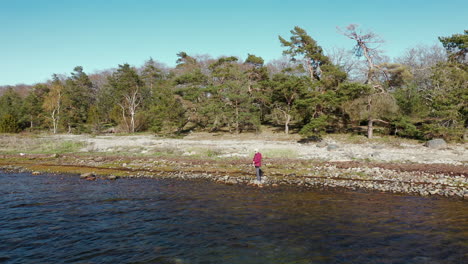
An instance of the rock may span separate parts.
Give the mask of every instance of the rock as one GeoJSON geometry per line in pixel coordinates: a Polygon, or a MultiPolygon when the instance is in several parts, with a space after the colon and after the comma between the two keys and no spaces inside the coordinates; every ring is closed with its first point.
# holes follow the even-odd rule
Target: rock
{"type": "Polygon", "coordinates": [[[32,172],[32,175],[40,175],[40,172],[36,171],[32,172]]]}
{"type": "Polygon", "coordinates": [[[54,158],[58,158],[60,155],[56,153],[54,154],[53,154],[49,157],[54,158]]]}
{"type": "Polygon", "coordinates": [[[107,176],[107,179],[110,180],[115,180],[119,178],[119,177],[114,175],[111,175],[107,176]]]}
{"type": "Polygon", "coordinates": [[[94,173],[88,172],[90,173],[84,173],[80,175],[80,179],[83,179],[94,178],[92,177],[96,178],[94,173]]]}
{"type": "Polygon", "coordinates": [[[426,147],[436,149],[443,148],[447,146],[447,144],[444,139],[434,139],[427,141],[425,144],[426,147]]]}
{"type": "Polygon", "coordinates": [[[338,145],[334,144],[330,144],[327,146],[327,150],[330,151],[337,150],[339,148],[338,145]]]}
{"type": "Polygon", "coordinates": [[[226,183],[224,184],[233,185],[238,183],[236,179],[230,178],[230,179],[223,181],[226,183]]]}
{"type": "Polygon", "coordinates": [[[94,160],[96,162],[101,162],[105,160],[103,157],[99,156],[100,157],[95,157],[94,160]]]}
{"type": "Polygon", "coordinates": [[[318,143],[317,142],[316,147],[323,148],[328,146],[328,143],[323,141],[322,141],[318,143]]]}
{"type": "Polygon", "coordinates": [[[371,157],[375,158],[376,157],[380,156],[380,153],[378,152],[373,152],[375,153],[371,153],[370,156],[371,157]]]}

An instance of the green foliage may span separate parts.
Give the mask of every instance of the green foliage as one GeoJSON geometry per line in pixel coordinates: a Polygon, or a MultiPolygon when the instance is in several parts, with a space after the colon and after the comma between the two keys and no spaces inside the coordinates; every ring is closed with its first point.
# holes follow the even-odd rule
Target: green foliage
{"type": "Polygon", "coordinates": [[[63,92],[62,121],[66,127],[70,130],[73,128],[77,132],[85,132],[85,128],[84,124],[87,123],[89,110],[94,102],[93,85],[81,66],[77,66],[71,74],[71,76],[66,80],[63,92]]]}
{"type": "Polygon", "coordinates": [[[180,133],[187,123],[186,113],[187,111],[184,106],[183,98],[179,96],[174,95],[169,86],[161,84],[157,89],[153,91],[152,102],[151,106],[148,111],[149,116],[150,130],[155,133],[167,132],[172,133],[180,133]]]}
{"type": "Polygon", "coordinates": [[[0,115],[10,115],[14,117],[15,119],[19,119],[20,115],[21,115],[22,101],[21,97],[11,88],[8,88],[0,98],[0,115]]]}
{"type": "Polygon", "coordinates": [[[442,125],[439,123],[430,123],[428,124],[423,124],[421,131],[422,134],[425,139],[442,138],[443,138],[448,141],[459,141],[463,138],[464,131],[463,127],[449,127],[442,125]]]}
{"type": "Polygon", "coordinates": [[[177,64],[177,68],[191,67],[192,66],[196,65],[197,63],[196,59],[190,56],[185,52],[179,52],[177,55],[178,58],[176,62],[177,64]]]}
{"type": "Polygon", "coordinates": [[[402,116],[398,119],[391,123],[395,128],[395,135],[397,135],[403,137],[419,139],[422,137],[422,133],[406,116],[402,116]]]}
{"type": "Polygon", "coordinates": [[[391,63],[383,63],[378,66],[382,74],[380,82],[387,88],[393,88],[401,87],[405,85],[413,80],[413,75],[408,67],[401,64],[391,63]]]}
{"type": "Polygon", "coordinates": [[[370,85],[353,82],[344,82],[339,85],[337,91],[337,96],[342,99],[341,100],[342,102],[351,101],[366,95],[370,94],[372,88],[370,85]]]}
{"type": "Polygon", "coordinates": [[[207,76],[202,73],[201,69],[197,68],[190,72],[188,72],[182,75],[178,76],[174,79],[175,85],[177,85],[181,87],[188,85],[192,86],[196,85],[201,86],[206,85],[206,84],[208,80],[207,76]]]}
{"type": "Polygon", "coordinates": [[[394,98],[391,94],[385,93],[379,93],[363,96],[345,104],[345,110],[350,116],[356,120],[360,120],[379,119],[381,118],[386,119],[392,119],[397,111],[398,107],[394,98]]]}
{"type": "Polygon", "coordinates": [[[423,96],[424,96],[423,92],[419,90],[417,86],[413,84],[409,84],[411,85],[401,87],[395,90],[393,94],[396,100],[400,110],[402,114],[409,117],[418,118],[423,118],[429,116],[430,109],[427,102],[423,96]]]}
{"type": "Polygon", "coordinates": [[[4,114],[0,119],[0,133],[15,133],[19,132],[20,128],[19,129],[18,121],[13,115],[9,114],[4,114]]]}
{"type": "Polygon", "coordinates": [[[120,126],[128,132],[133,133],[142,127],[141,119],[137,119],[137,115],[144,116],[139,113],[144,106],[145,99],[150,93],[148,87],[146,87],[135,69],[128,64],[119,65],[119,68],[108,79],[115,102],[122,110],[122,117],[120,120],[120,126]]]}
{"type": "Polygon", "coordinates": [[[372,32],[361,36],[355,25],[350,25],[343,34],[358,42],[356,51],[361,52],[369,61],[368,84],[348,81],[346,73],[332,63],[318,44],[304,29],[295,26],[289,39],[279,38],[285,54],[291,61],[282,66],[266,64],[263,58],[250,53],[242,63],[237,57],[228,56],[215,59],[205,56],[191,56],[185,52],[177,53],[177,66],[169,69],[151,58],[141,67],[135,68],[127,64],[119,65],[117,69],[105,71],[88,76],[79,65],[69,76],[54,76],[48,83],[35,85],[28,94],[18,93],[12,89],[6,89],[0,97],[0,120],[5,131],[51,127],[54,131],[81,132],[99,132],[111,126],[130,133],[147,130],[163,134],[178,134],[195,129],[210,131],[226,131],[238,133],[245,131],[258,131],[262,125],[282,125],[288,134],[290,126],[304,136],[318,135],[322,133],[347,131],[351,125],[366,121],[371,129],[374,122],[390,123],[395,134],[401,137],[420,138],[443,137],[448,140],[459,140],[468,126],[468,83],[467,42],[468,32],[439,38],[451,58],[446,61],[444,52],[421,52],[416,60],[410,55],[403,64],[377,62],[378,50],[368,46],[380,40],[372,32]]]}
{"type": "Polygon", "coordinates": [[[279,35],[279,39],[283,47],[287,47],[287,50],[283,51],[283,54],[291,56],[292,60],[296,61],[298,56],[305,58],[306,62],[311,68],[312,73],[310,77],[315,79],[320,80],[321,76],[321,72],[320,67],[330,63],[329,59],[326,55],[325,57],[322,47],[318,45],[316,41],[311,37],[307,33],[305,30],[297,26],[292,30],[290,31],[292,36],[291,36],[289,42],[280,36],[279,35]]]}
{"type": "Polygon", "coordinates": [[[315,135],[320,135],[324,133],[325,133],[329,123],[328,121],[329,117],[326,115],[322,115],[317,118],[311,119],[309,123],[308,123],[304,126],[302,128],[298,133],[304,136],[307,137],[315,135]]]}
{"type": "Polygon", "coordinates": [[[258,68],[258,67],[262,67],[264,65],[264,61],[263,58],[259,57],[256,56],[252,54],[248,54],[248,57],[245,62],[246,64],[250,64],[258,68]]]}
{"type": "Polygon", "coordinates": [[[297,102],[306,92],[308,81],[307,77],[291,75],[283,73],[281,73],[273,76],[270,86],[272,87],[272,95],[273,109],[277,110],[278,116],[280,116],[279,120],[284,124],[285,128],[285,134],[289,133],[289,127],[290,123],[297,115],[297,102]]]}
{"type": "Polygon", "coordinates": [[[143,85],[143,83],[141,79],[134,68],[132,68],[129,64],[125,63],[125,64],[119,66],[117,70],[109,78],[109,85],[113,88],[114,96],[118,100],[123,96],[134,91],[140,90],[143,85]]]}
{"type": "Polygon", "coordinates": [[[32,91],[24,98],[22,106],[22,120],[30,129],[39,128],[43,126],[45,122],[44,118],[45,114],[42,107],[44,103],[44,99],[45,95],[49,92],[48,86],[43,84],[38,84],[34,86],[32,91]]]}
{"type": "Polygon", "coordinates": [[[155,61],[151,58],[149,60],[145,62],[141,75],[141,78],[145,84],[145,85],[151,89],[153,89],[157,84],[165,79],[165,75],[163,71],[159,68],[158,67],[155,61]]]}
{"type": "Polygon", "coordinates": [[[434,133],[428,133],[429,135],[434,134],[446,135],[445,137],[451,137],[449,131],[452,130],[454,135],[458,135],[463,128],[468,126],[468,66],[466,65],[455,62],[439,63],[433,70],[432,80],[434,87],[434,89],[429,90],[427,95],[431,110],[429,116],[436,120],[436,124],[427,127],[434,128],[434,133]],[[443,129],[440,127],[444,127],[448,130],[443,129]]]}
{"type": "Polygon", "coordinates": [[[347,74],[338,67],[330,63],[331,64],[326,64],[321,67],[322,73],[321,84],[324,88],[320,90],[334,90],[342,83],[346,80],[347,76],[347,74]]]}
{"type": "Polygon", "coordinates": [[[451,60],[456,62],[468,64],[468,57],[467,59],[468,51],[468,30],[464,30],[464,34],[453,34],[452,36],[448,37],[439,37],[439,39],[442,44],[449,54],[450,61],[451,60]]]}

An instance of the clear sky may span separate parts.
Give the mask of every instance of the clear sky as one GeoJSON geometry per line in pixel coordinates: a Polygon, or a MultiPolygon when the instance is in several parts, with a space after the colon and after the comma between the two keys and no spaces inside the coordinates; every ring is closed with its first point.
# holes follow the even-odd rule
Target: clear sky
{"type": "Polygon", "coordinates": [[[387,42],[381,47],[391,59],[401,55],[407,48],[422,44],[432,45],[438,42],[437,37],[461,33],[468,28],[468,2],[464,0],[439,1],[433,0],[330,0],[326,1],[304,0],[293,1],[239,0],[232,1],[176,0],[154,1],[132,0],[0,0],[0,85],[29,84],[46,81],[53,73],[67,74],[80,64],[87,73],[116,67],[124,62],[139,67],[150,57],[169,66],[175,66],[177,52],[184,51],[190,55],[207,54],[216,57],[224,55],[235,56],[245,59],[248,53],[263,57],[267,61],[281,57],[282,48],[278,40],[278,35],[289,38],[289,31],[296,25],[305,29],[325,50],[337,47],[352,48],[354,42],[337,33],[336,26],[344,27],[352,23],[357,24],[378,34],[387,42]]]}

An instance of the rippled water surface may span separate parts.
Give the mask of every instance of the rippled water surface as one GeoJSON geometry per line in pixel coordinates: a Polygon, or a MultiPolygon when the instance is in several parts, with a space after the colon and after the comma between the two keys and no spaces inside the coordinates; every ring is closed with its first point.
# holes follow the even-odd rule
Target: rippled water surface
{"type": "Polygon", "coordinates": [[[246,186],[230,186],[201,181],[138,179],[122,179],[114,182],[101,180],[93,182],[81,180],[76,176],[5,174],[0,172],[0,263],[243,263],[464,263],[468,257],[468,201],[371,193],[316,191],[293,188],[259,189],[246,186]]]}

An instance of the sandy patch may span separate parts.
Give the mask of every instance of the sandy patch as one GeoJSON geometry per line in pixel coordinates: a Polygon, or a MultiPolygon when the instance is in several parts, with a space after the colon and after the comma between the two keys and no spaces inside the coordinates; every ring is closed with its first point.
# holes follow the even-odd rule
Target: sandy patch
{"type": "Polygon", "coordinates": [[[381,162],[408,163],[468,165],[468,144],[451,144],[443,149],[431,149],[419,144],[402,144],[395,146],[373,143],[353,144],[341,142],[328,138],[324,138],[325,144],[321,145],[316,143],[301,144],[294,138],[274,140],[260,134],[250,138],[218,137],[214,136],[208,137],[188,136],[183,139],[174,139],[157,137],[152,135],[111,136],[65,135],[54,135],[50,137],[61,140],[71,140],[85,142],[86,146],[80,151],[87,152],[130,152],[150,154],[159,150],[172,150],[187,156],[199,154],[204,151],[211,151],[215,156],[224,157],[251,157],[255,148],[259,148],[266,158],[270,157],[275,158],[281,157],[299,159],[308,159],[328,161],[359,161],[363,160],[381,162]],[[334,149],[325,146],[335,145],[334,149]]]}

